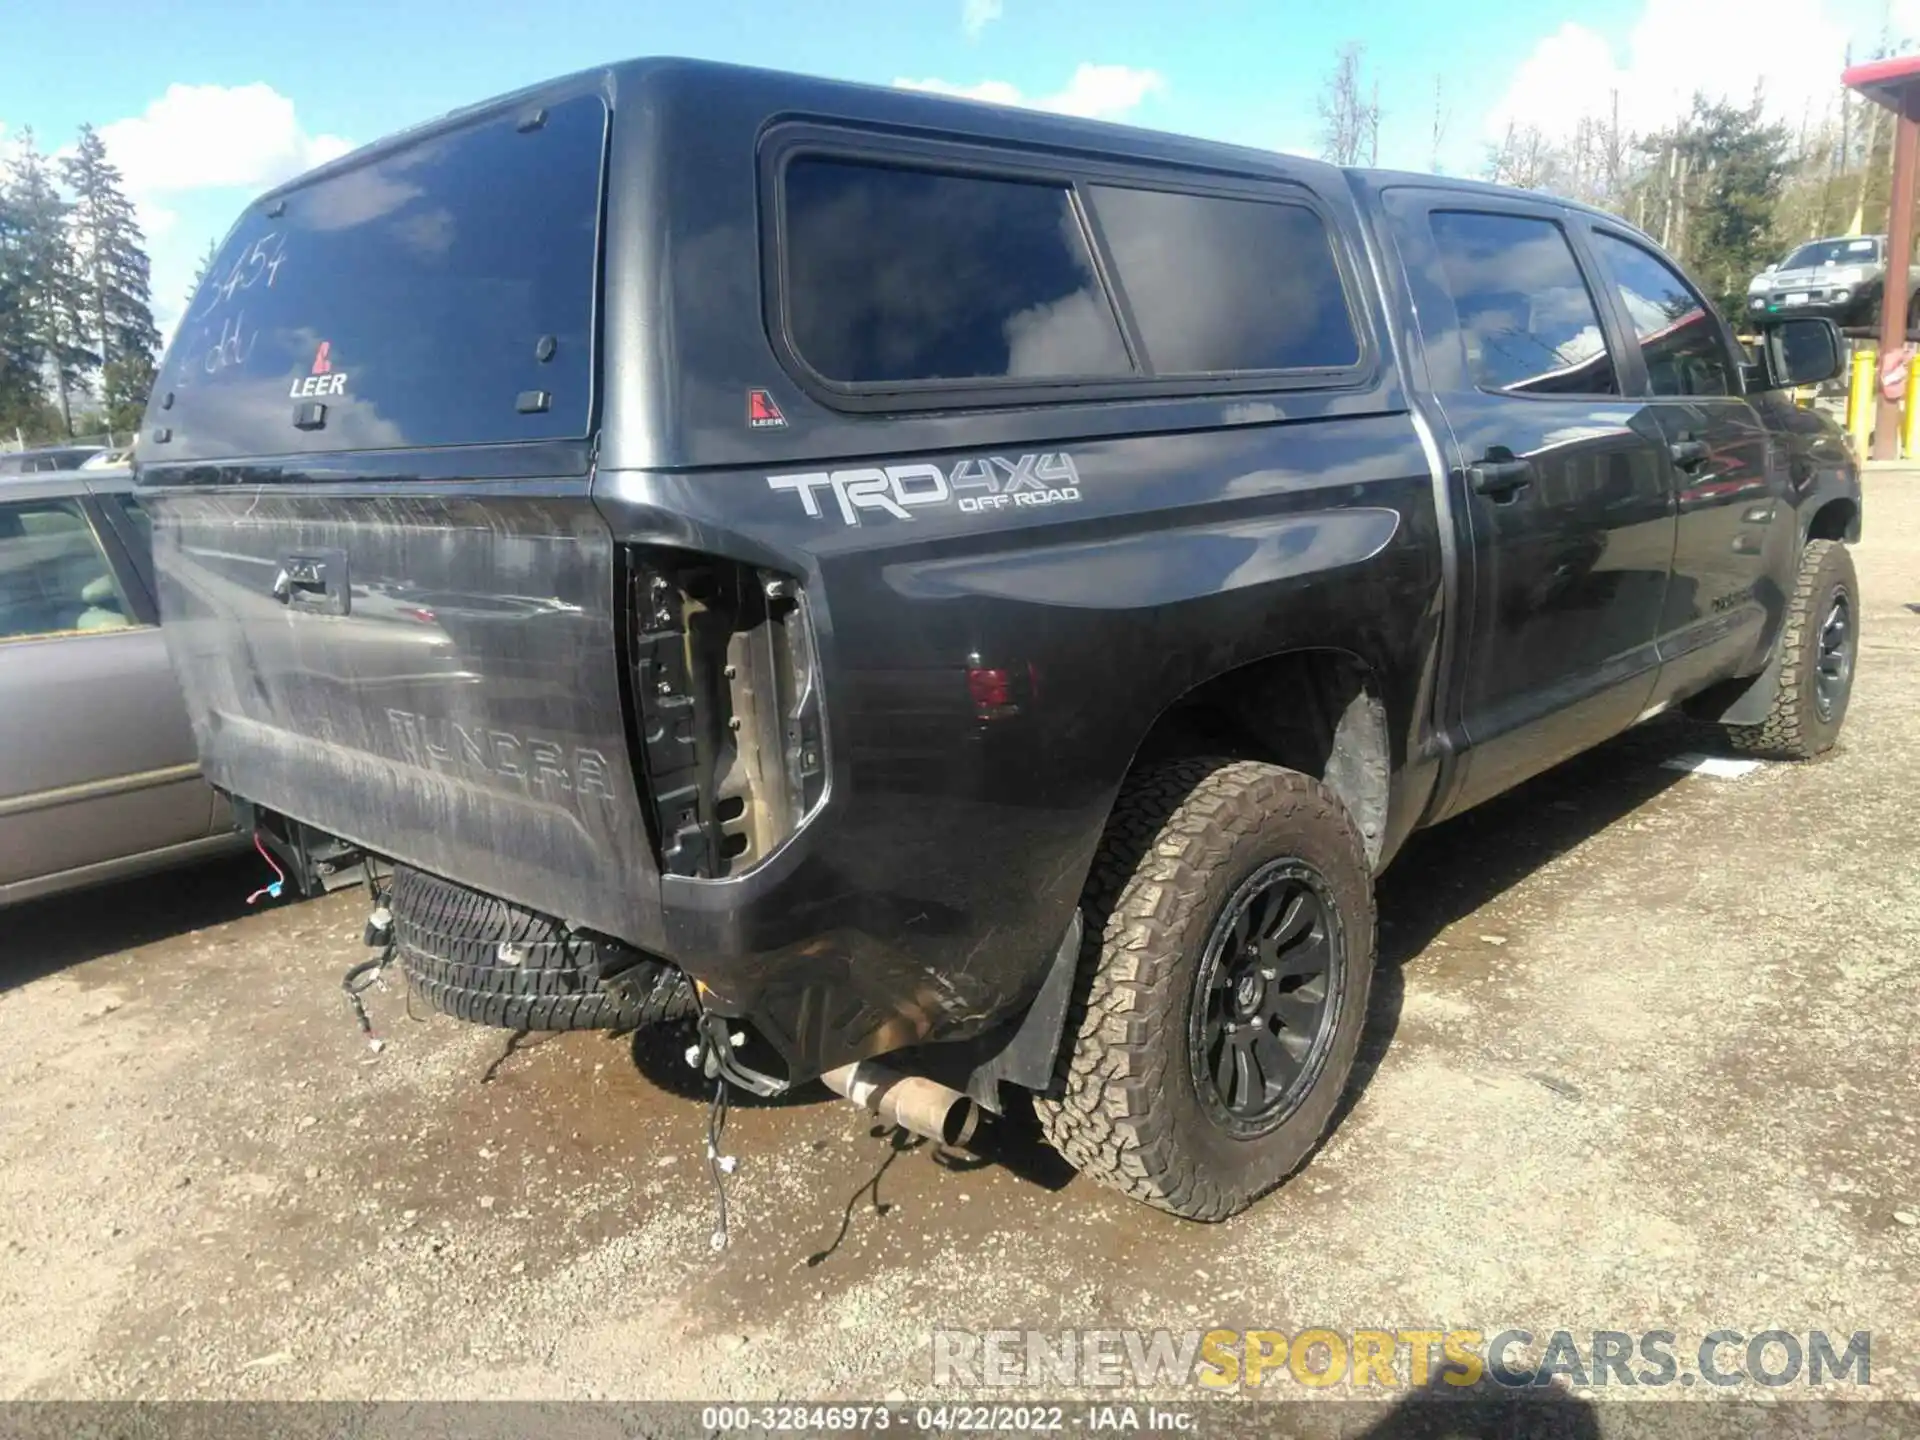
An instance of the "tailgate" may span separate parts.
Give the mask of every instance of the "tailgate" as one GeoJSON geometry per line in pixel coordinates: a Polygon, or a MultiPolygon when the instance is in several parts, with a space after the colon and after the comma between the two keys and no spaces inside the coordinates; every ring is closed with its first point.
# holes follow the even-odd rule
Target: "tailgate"
{"type": "Polygon", "coordinates": [[[217,786],[394,858],[641,946],[660,944],[657,873],[625,737],[614,613],[614,550],[606,528],[586,497],[343,495],[250,487],[244,492],[176,492],[154,495],[156,559],[167,631],[207,775],[217,786]]]}
{"type": "Polygon", "coordinates": [[[462,114],[340,160],[249,206],[211,264],[166,354],[140,444],[140,481],[153,511],[163,619],[208,777],[236,795],[463,884],[644,946],[659,939],[657,874],[623,721],[612,538],[590,501],[600,218],[608,108],[590,76],[542,99],[462,114]]]}

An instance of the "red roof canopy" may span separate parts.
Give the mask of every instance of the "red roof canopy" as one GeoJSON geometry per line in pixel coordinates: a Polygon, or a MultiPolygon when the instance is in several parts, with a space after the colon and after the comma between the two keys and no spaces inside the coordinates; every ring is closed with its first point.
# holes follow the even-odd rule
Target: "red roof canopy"
{"type": "Polygon", "coordinates": [[[1872,100],[1898,112],[1920,107],[1920,54],[1868,62],[1850,67],[1842,73],[1843,84],[1860,92],[1872,100]]]}

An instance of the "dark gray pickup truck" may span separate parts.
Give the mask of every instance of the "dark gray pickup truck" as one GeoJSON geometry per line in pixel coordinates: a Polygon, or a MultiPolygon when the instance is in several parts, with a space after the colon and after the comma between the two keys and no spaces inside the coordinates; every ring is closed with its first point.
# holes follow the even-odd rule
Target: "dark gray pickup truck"
{"type": "Polygon", "coordinates": [[[450,116],[327,165],[246,209],[167,353],[140,445],[166,623],[207,774],[284,846],[291,828],[343,837],[394,864],[380,917],[413,983],[453,1014],[524,1028],[692,1022],[710,1076],[769,1092],[813,1078],[937,1132],[962,1094],[992,1109],[1024,1086],[1051,1141],[1085,1172],[1183,1216],[1222,1218],[1286,1178],[1326,1130],[1355,1059],[1376,945],[1372,881],[1409,836],[1679,703],[1762,754],[1809,757],[1834,743],[1857,651],[1858,468],[1835,427],[1779,393],[1834,372],[1838,341],[1824,319],[1782,323],[1750,357],[1677,266],[1620,219],[1536,194],[1308,160],[929,96],[680,61],[639,61],[572,77],[450,116]]]}

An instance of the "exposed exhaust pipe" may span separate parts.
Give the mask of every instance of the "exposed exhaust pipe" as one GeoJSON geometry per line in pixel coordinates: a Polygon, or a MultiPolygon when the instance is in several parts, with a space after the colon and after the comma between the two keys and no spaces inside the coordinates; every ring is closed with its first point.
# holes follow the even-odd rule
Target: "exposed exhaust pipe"
{"type": "Polygon", "coordinates": [[[837,1068],[819,1077],[829,1088],[884,1122],[948,1145],[965,1145],[971,1138],[978,1124],[979,1106],[967,1095],[927,1078],[905,1075],[870,1059],[837,1068]]]}

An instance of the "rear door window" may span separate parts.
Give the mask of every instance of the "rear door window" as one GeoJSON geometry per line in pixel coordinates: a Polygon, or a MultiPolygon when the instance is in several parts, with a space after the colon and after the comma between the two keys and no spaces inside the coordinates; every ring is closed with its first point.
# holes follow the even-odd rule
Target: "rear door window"
{"type": "Polygon", "coordinates": [[[536,119],[513,113],[435,135],[250,207],[209,270],[167,355],[157,389],[175,398],[156,418],[171,437],[146,451],[156,461],[580,438],[590,433],[601,178],[607,111],[597,95],[553,103],[536,119]]]}
{"type": "Polygon", "coordinates": [[[1471,373],[1480,389],[1523,395],[1613,395],[1620,389],[1597,309],[1564,230],[1548,219],[1494,212],[1436,211],[1431,216],[1432,232],[1456,311],[1471,373]]]}
{"type": "Polygon", "coordinates": [[[1096,185],[1089,191],[1120,287],[1130,306],[1149,368],[1158,375],[1349,367],[1359,363],[1359,346],[1328,232],[1319,215],[1304,205],[1096,185]]]}
{"type": "Polygon", "coordinates": [[[1098,279],[1070,188],[1057,182],[979,176],[802,155],[784,169],[784,291],[790,340],[798,356],[825,380],[858,387],[922,382],[1129,376],[1134,372],[1109,299],[1098,279]]]}

